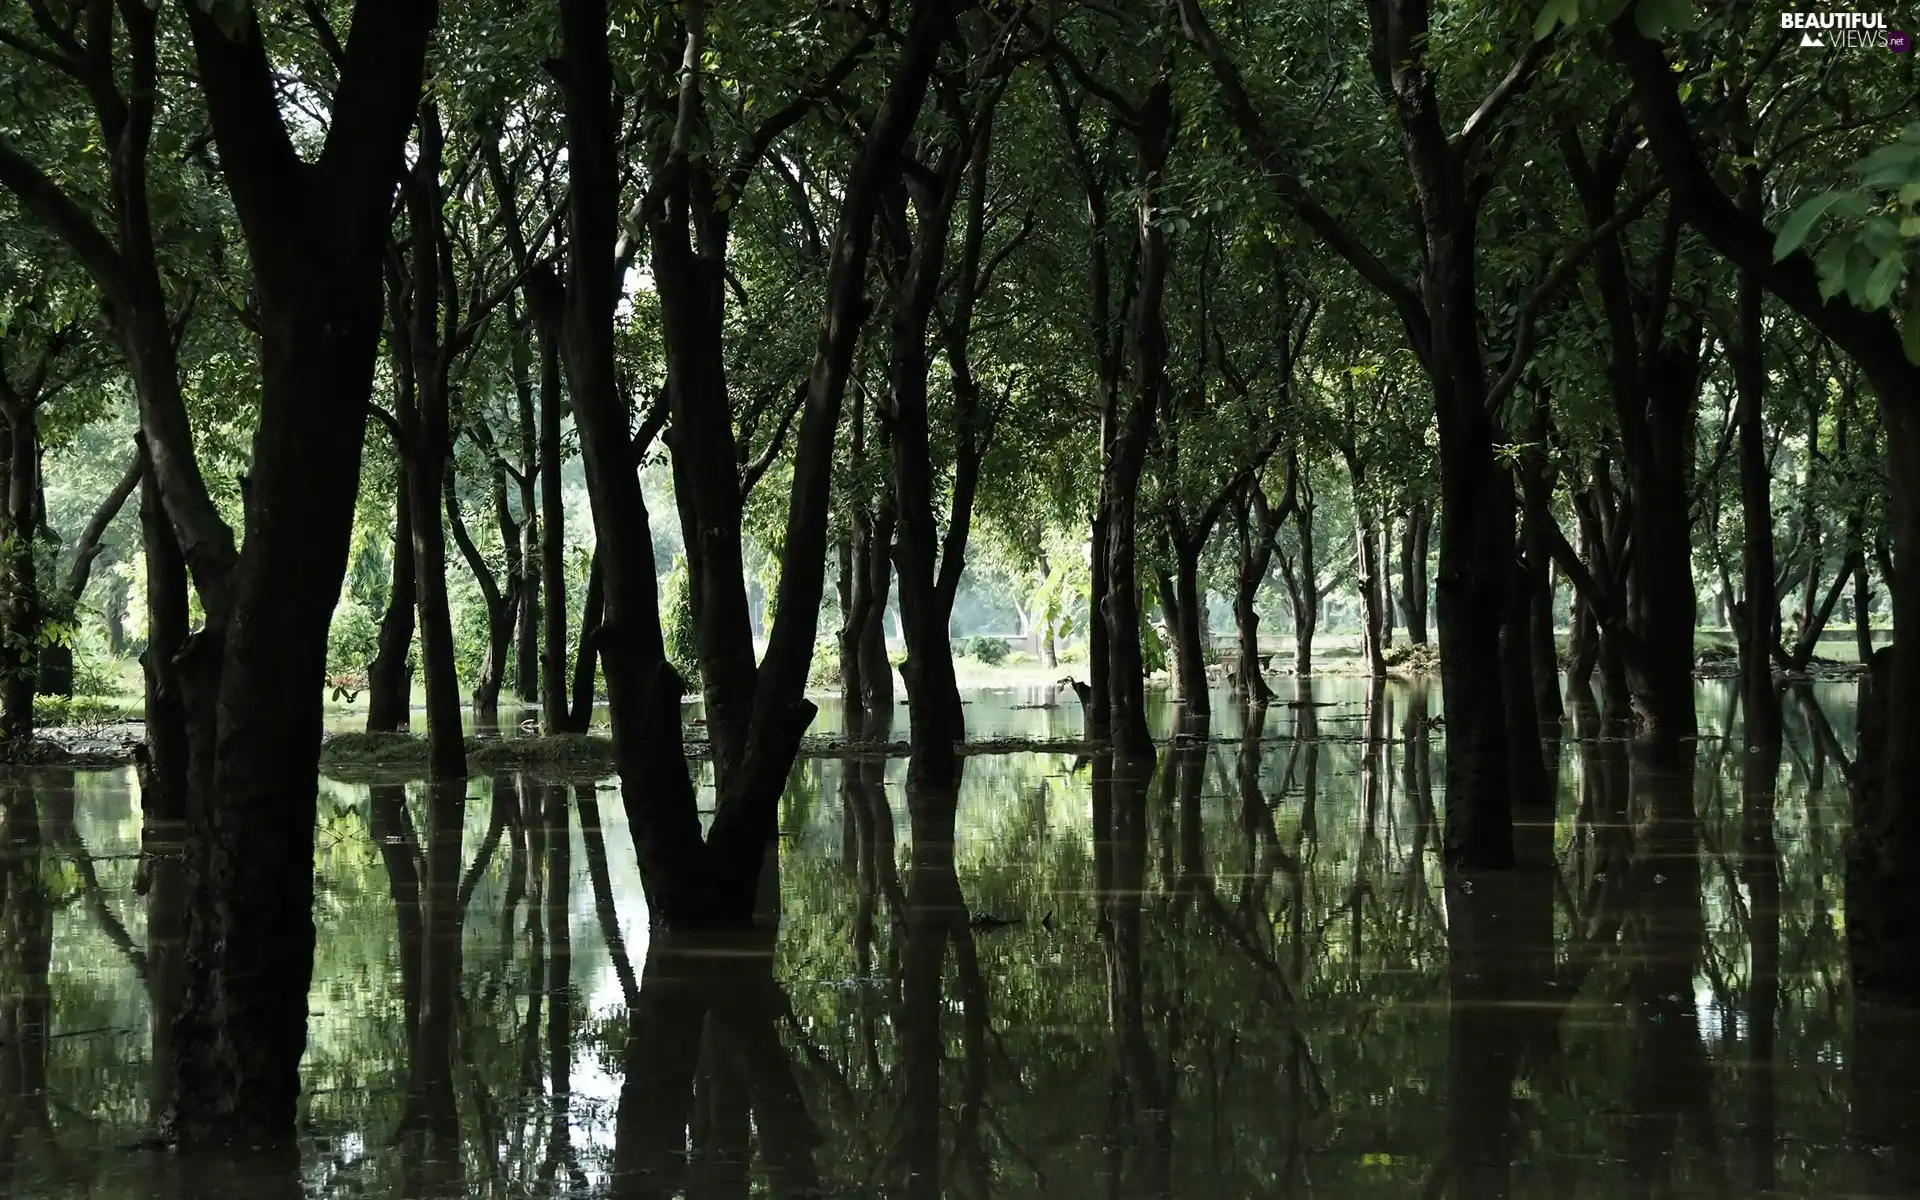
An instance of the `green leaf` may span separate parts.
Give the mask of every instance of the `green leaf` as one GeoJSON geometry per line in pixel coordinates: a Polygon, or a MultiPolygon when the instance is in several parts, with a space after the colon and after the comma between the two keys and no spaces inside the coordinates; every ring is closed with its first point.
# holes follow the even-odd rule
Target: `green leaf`
{"type": "Polygon", "coordinates": [[[1535,40],[1541,40],[1551,35],[1560,24],[1564,23],[1570,26],[1576,21],[1579,15],[1579,0],[1546,0],[1533,25],[1532,35],[1535,40]]]}
{"type": "Polygon", "coordinates": [[[1908,360],[1916,365],[1920,365],[1920,289],[1915,289],[1909,298],[1902,326],[1902,335],[1903,347],[1908,360]]]}
{"type": "Polygon", "coordinates": [[[1801,247],[1819,220],[1831,210],[1850,198],[1856,204],[1864,205],[1864,199],[1854,192],[1845,190],[1836,190],[1822,194],[1804,203],[1790,215],[1777,234],[1773,252],[1775,261],[1779,261],[1801,247]]]}
{"type": "Polygon", "coordinates": [[[1830,240],[1816,261],[1822,299],[1829,299],[1843,290],[1846,284],[1848,252],[1854,243],[1852,237],[1837,237],[1830,240]]]}
{"type": "Polygon", "coordinates": [[[1904,277],[1908,265],[1904,254],[1896,252],[1880,260],[1868,277],[1863,288],[1862,307],[1872,310],[1882,308],[1889,304],[1899,284],[1904,277]]]}

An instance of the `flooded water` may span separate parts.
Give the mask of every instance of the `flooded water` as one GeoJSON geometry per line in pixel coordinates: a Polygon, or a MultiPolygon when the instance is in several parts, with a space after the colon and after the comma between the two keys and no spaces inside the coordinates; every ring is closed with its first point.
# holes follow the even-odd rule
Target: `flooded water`
{"type": "MultiPolygon", "coordinates": [[[[319,933],[299,1165],[269,1176],[253,1165],[191,1163],[145,1148],[155,1076],[146,981],[161,968],[135,881],[140,820],[131,772],[34,771],[0,778],[0,1195],[65,1197],[738,1196],[1696,1196],[1909,1194],[1917,1182],[1911,1017],[1856,1009],[1848,988],[1842,906],[1853,688],[1830,683],[1788,703],[1790,739],[1776,771],[1748,763],[1724,686],[1701,685],[1702,737],[1691,765],[1651,771],[1615,739],[1560,743],[1557,810],[1522,814],[1522,869],[1450,882],[1437,861],[1442,775],[1437,688],[1327,678],[1249,731],[1223,698],[1211,742],[1167,748],[1152,779],[1109,780],[1104,765],[1036,751],[968,757],[958,799],[908,794],[902,760],[817,758],[798,765],[784,803],[772,950],[653,943],[616,784],[503,773],[467,785],[462,838],[433,840],[422,784],[328,781],[321,796],[319,933]],[[434,978],[456,997],[436,1036],[434,978]]],[[[1072,737],[1080,712],[1043,690],[971,695],[976,736],[1072,737]]]]}

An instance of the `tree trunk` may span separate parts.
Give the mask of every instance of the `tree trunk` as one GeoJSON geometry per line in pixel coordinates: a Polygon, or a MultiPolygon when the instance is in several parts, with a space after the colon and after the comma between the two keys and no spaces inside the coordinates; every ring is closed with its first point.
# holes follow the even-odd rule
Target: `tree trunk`
{"type": "MultiPolygon", "coordinates": [[[[540,669],[541,727],[545,734],[564,732],[568,726],[567,661],[568,606],[565,573],[565,533],[562,467],[562,399],[561,339],[556,329],[543,328],[540,339],[541,372],[539,394],[539,481],[541,516],[538,544],[544,606],[541,616],[540,669]]],[[[542,307],[557,306],[558,296],[549,295],[539,303],[542,307]]]]}
{"type": "Polygon", "coordinates": [[[871,605],[867,564],[863,555],[856,556],[856,539],[865,540],[864,523],[856,514],[854,522],[861,530],[843,529],[839,538],[838,552],[839,564],[838,597],[842,620],[837,639],[841,686],[843,731],[848,740],[857,741],[864,735],[866,713],[861,675],[861,643],[871,605]]]}
{"type": "Polygon", "coordinates": [[[1202,625],[1204,596],[1198,580],[1199,568],[1198,554],[1187,549],[1175,549],[1176,568],[1172,580],[1171,602],[1166,605],[1172,644],[1174,673],[1176,681],[1175,699],[1184,706],[1184,716],[1191,725],[1201,727],[1210,719],[1211,709],[1206,663],[1205,637],[1202,625]]]}
{"type": "MultiPolygon", "coordinates": [[[[1539,706],[1533,641],[1535,588],[1531,574],[1517,554],[1510,569],[1510,586],[1501,634],[1501,657],[1499,663],[1509,749],[1508,775],[1514,803],[1524,807],[1550,805],[1555,798],[1549,788],[1542,751],[1543,718],[1539,706]]],[[[1557,700],[1557,676],[1548,681],[1557,700]]]]}
{"type": "MultiPolygon", "coordinates": [[[[1107,598],[1111,590],[1105,552],[1108,525],[1105,475],[1104,471],[1090,531],[1089,596],[1086,635],[1087,660],[1089,676],[1088,691],[1082,695],[1086,736],[1092,739],[1107,739],[1111,734],[1110,641],[1107,619],[1107,598]]],[[[1103,415],[1102,430],[1103,460],[1110,451],[1106,434],[1107,418],[1103,415]]]]}
{"type": "Polygon", "coordinates": [[[39,679],[44,618],[35,557],[44,518],[39,470],[40,452],[36,412],[29,402],[14,397],[9,387],[6,391],[4,470],[5,507],[0,519],[0,585],[5,588],[0,604],[0,704],[0,744],[18,748],[33,739],[35,687],[39,679]]]}
{"type": "Polygon", "coordinates": [[[578,645],[575,653],[572,683],[572,697],[568,717],[568,731],[583,735],[591,728],[598,671],[597,638],[604,619],[604,579],[597,547],[591,557],[578,645]]]}
{"type": "MultiPolygon", "coordinates": [[[[865,542],[865,558],[870,601],[864,626],[859,633],[859,670],[864,708],[869,724],[881,728],[891,728],[894,714],[894,671],[888,652],[885,628],[886,614],[892,587],[891,547],[895,522],[891,499],[883,501],[880,510],[872,519],[865,542]]],[[[856,562],[861,553],[856,547],[856,562]]]]}
{"type": "Polygon", "coordinates": [[[1384,617],[1381,600],[1383,593],[1380,578],[1382,567],[1378,554],[1379,543],[1371,514],[1360,495],[1364,477],[1350,461],[1353,482],[1353,517],[1358,566],[1356,586],[1362,609],[1361,648],[1365,673],[1372,678],[1384,678],[1386,671],[1383,649],[1383,629],[1384,617]]]}
{"type": "MultiPolygon", "coordinates": [[[[508,566],[520,580],[520,602],[516,620],[514,682],[515,691],[520,700],[529,704],[539,700],[539,632],[542,622],[540,548],[540,517],[538,505],[539,443],[536,393],[528,373],[531,369],[524,332],[517,330],[513,341],[519,441],[523,463],[515,478],[521,517],[514,527],[515,545],[507,551],[508,566]]],[[[503,538],[507,536],[507,525],[502,525],[503,538]]]]}
{"type": "Polygon", "coordinates": [[[1281,564],[1283,580],[1288,592],[1294,632],[1296,678],[1312,674],[1312,648],[1321,597],[1318,585],[1318,567],[1313,525],[1315,505],[1309,490],[1304,490],[1294,513],[1299,549],[1298,567],[1290,567],[1284,557],[1281,564]]]}
{"type": "Polygon", "coordinates": [[[187,568],[161,502],[142,438],[140,523],[146,566],[147,645],[141,656],[145,699],[145,734],[135,762],[141,801],[141,841],[135,888],[147,900],[147,945],[151,1007],[152,1114],[157,1127],[173,1101],[177,1058],[175,1025],[181,1011],[184,989],[187,886],[182,846],[187,833],[189,744],[187,718],[174,662],[188,639],[189,613],[187,568]]]}
{"type": "MultiPolygon", "coordinates": [[[[616,759],[650,911],[666,928],[751,924],[776,824],[778,801],[814,708],[803,696],[822,598],[836,426],[858,336],[873,221],[881,198],[898,178],[899,155],[920,109],[951,14],[943,0],[915,3],[885,100],[872,118],[845,188],[827,276],[827,298],[793,454],[793,474],[774,622],[766,653],[748,680],[749,719],[734,729],[712,700],[743,680],[719,670],[706,679],[718,795],[705,838],[680,743],[680,680],[665,659],[646,510],[634,467],[628,415],[615,378],[613,332],[621,282],[615,268],[622,172],[605,0],[563,0],[559,8],[569,173],[569,265],[565,323],[569,382],[605,573],[606,615],[599,640],[609,695],[616,759]],[[743,755],[722,771],[722,735],[745,739],[743,755]]],[[[703,672],[722,655],[753,655],[743,581],[722,545],[701,547],[695,585],[703,672]],[[711,590],[712,579],[725,579],[728,595],[711,590]]],[[[667,169],[670,195],[651,233],[657,259],[670,239],[687,246],[687,189],[697,164],[690,142],[704,59],[704,13],[695,5],[686,32],[680,120],[667,169]]],[[[701,424],[715,415],[688,411],[692,386],[713,382],[678,357],[673,330],[668,338],[677,486],[683,459],[719,450],[703,442],[701,424]]],[[[739,514],[680,487],[699,534],[724,543],[739,514]]],[[[738,492],[736,448],[728,428],[723,480],[703,479],[702,486],[738,492]]],[[[663,294],[663,315],[690,323],[699,313],[671,310],[688,297],[663,294]]]]}
{"type": "Polygon", "coordinates": [[[1637,738],[1665,741],[1690,739],[1697,729],[1692,678],[1697,603],[1693,577],[1690,522],[1672,517],[1690,510],[1696,400],[1700,380],[1700,331],[1698,327],[1654,352],[1647,367],[1644,424],[1636,438],[1623,441],[1631,502],[1631,566],[1626,579],[1626,617],[1635,648],[1624,657],[1638,723],[1637,738]]]}
{"type": "MultiPolygon", "coordinates": [[[[1864,553],[1855,559],[1852,576],[1855,626],[1856,656],[1861,663],[1869,662],[1873,652],[1873,635],[1871,621],[1872,594],[1869,582],[1869,570],[1864,553]]],[[[1856,532],[1858,541],[1864,541],[1864,528],[1856,532]]]]}
{"type": "MultiPolygon", "coordinates": [[[[503,684],[507,660],[511,654],[515,613],[520,598],[510,566],[507,591],[503,593],[491,568],[466,529],[460,508],[454,464],[449,461],[444,480],[443,493],[446,524],[481,592],[487,623],[487,648],[473,686],[472,703],[476,727],[498,727],[499,693],[503,684]]],[[[504,490],[496,474],[497,500],[504,502],[504,490]]]]}
{"type": "Polygon", "coordinates": [[[1782,737],[1783,723],[1779,694],[1774,683],[1771,656],[1777,615],[1770,465],[1764,411],[1766,376],[1762,288],[1757,274],[1742,270],[1738,279],[1736,333],[1729,348],[1736,384],[1735,420],[1743,523],[1742,558],[1743,596],[1734,602],[1735,638],[1738,649],[1745,735],[1748,746],[1777,745],[1782,737]]]}
{"type": "MultiPolygon", "coordinates": [[[[451,253],[443,246],[441,173],[444,154],[444,134],[437,106],[429,101],[420,108],[417,158],[405,186],[410,232],[410,290],[404,309],[404,342],[412,357],[411,388],[403,377],[396,414],[404,435],[403,469],[410,474],[407,496],[411,508],[421,656],[426,688],[430,780],[458,779],[466,775],[463,717],[447,582],[443,496],[452,446],[450,418],[450,348],[443,345],[441,307],[458,305],[449,280],[442,280],[442,260],[451,253]]],[[[404,306],[395,304],[397,318],[404,306]]]]}
{"type": "Polygon", "coordinates": [[[1428,645],[1427,602],[1427,573],[1429,532],[1432,520],[1431,511],[1424,500],[1412,507],[1402,531],[1400,546],[1401,572],[1401,590],[1398,600],[1410,643],[1423,646],[1428,645]]]}
{"type": "Polygon", "coordinates": [[[413,510],[410,475],[404,466],[396,465],[396,523],[391,556],[392,564],[387,606],[380,625],[377,654],[368,671],[369,708],[366,729],[368,733],[395,732],[407,729],[410,721],[412,668],[411,651],[414,635],[418,573],[415,568],[415,541],[412,529],[413,510]]]}
{"type": "Polygon", "coordinates": [[[1394,640],[1396,607],[1391,575],[1393,536],[1393,522],[1391,513],[1383,509],[1380,514],[1380,535],[1375,560],[1378,571],[1381,636],[1380,641],[1383,652],[1391,648],[1394,640]]]}
{"type": "Polygon", "coordinates": [[[1129,322],[1132,357],[1133,392],[1102,467],[1107,524],[1104,551],[1108,585],[1104,611],[1108,644],[1109,736],[1116,754],[1128,762],[1149,760],[1154,750],[1146,718],[1137,553],[1137,494],[1166,385],[1167,337],[1163,302],[1170,256],[1161,206],[1162,175],[1176,132],[1169,79],[1163,74],[1154,82],[1131,127],[1137,157],[1137,280],[1129,322]]]}

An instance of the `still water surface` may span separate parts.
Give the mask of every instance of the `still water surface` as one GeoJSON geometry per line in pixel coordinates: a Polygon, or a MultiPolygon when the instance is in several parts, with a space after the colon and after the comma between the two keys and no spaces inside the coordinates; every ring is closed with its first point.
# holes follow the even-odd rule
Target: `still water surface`
{"type": "MultiPolygon", "coordinates": [[[[470,781],[457,853],[433,854],[425,786],[396,780],[327,781],[321,794],[319,936],[298,1178],[195,1163],[134,1146],[151,1133],[150,951],[144,903],[134,891],[140,820],[131,772],[36,771],[0,777],[0,1195],[64,1197],[737,1196],[1694,1196],[1909,1194],[1916,1191],[1914,1021],[1851,1003],[1841,917],[1853,689],[1830,683],[1789,702],[1790,742],[1771,775],[1747,762],[1727,689],[1701,685],[1702,738],[1690,768],[1648,772],[1617,739],[1548,744],[1558,768],[1558,809],[1530,814],[1519,838],[1533,867],[1449,883],[1438,863],[1442,754],[1425,687],[1327,678],[1250,730],[1222,697],[1212,742],[1167,749],[1152,780],[1095,785],[1095,765],[1034,751],[969,757],[957,801],[907,793],[903,760],[817,758],[798,765],[784,804],[772,955],[652,944],[616,784],[505,773],[470,781]],[[422,1069],[422,987],[427,976],[453,980],[457,994],[438,1072],[422,1069]]],[[[1078,705],[1042,689],[972,694],[975,735],[1072,736],[1078,705]]]]}

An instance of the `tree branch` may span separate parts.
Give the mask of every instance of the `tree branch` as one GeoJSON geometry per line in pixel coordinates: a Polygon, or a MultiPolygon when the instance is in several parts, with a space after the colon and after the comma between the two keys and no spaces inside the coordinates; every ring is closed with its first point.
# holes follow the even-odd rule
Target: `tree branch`
{"type": "Polygon", "coordinates": [[[74,555],[60,597],[63,606],[78,604],[89,582],[93,565],[104,548],[100,543],[107,530],[139,483],[143,473],[143,457],[136,451],[119,481],[102,502],[85,527],[75,545],[74,555]]]}

